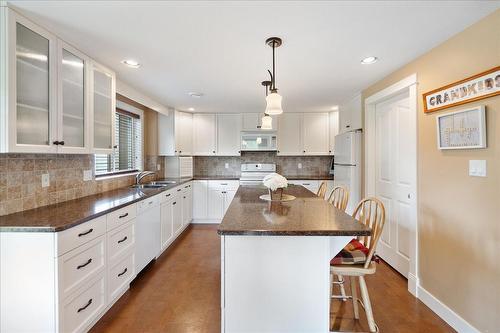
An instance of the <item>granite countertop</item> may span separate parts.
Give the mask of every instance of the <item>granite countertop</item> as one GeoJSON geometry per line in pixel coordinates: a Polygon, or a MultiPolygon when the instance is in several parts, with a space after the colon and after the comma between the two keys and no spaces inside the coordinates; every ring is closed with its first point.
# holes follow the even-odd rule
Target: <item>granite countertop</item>
{"type": "Polygon", "coordinates": [[[37,208],[8,215],[0,216],[0,232],[56,232],[64,230],[106,214],[123,207],[176,187],[191,180],[191,178],[168,178],[177,182],[161,188],[150,188],[138,189],[127,187],[101,193],[47,206],[37,208]]]}
{"type": "Polygon", "coordinates": [[[289,180],[333,180],[335,176],[331,175],[313,176],[290,175],[282,175],[289,180]]]}
{"type": "Polygon", "coordinates": [[[259,196],[268,192],[264,186],[240,186],[218,229],[219,235],[259,235],[282,236],[352,236],[371,235],[371,229],[317,196],[301,186],[295,185],[289,185],[283,192],[296,196],[296,200],[285,202],[272,202],[261,200],[259,196]]]}

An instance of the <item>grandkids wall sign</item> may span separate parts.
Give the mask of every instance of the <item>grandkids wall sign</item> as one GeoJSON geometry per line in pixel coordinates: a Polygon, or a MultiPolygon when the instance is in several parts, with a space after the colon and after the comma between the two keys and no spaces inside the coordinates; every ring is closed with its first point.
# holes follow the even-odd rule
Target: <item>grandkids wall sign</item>
{"type": "Polygon", "coordinates": [[[423,94],[424,112],[427,113],[437,111],[442,109],[475,101],[500,94],[500,66],[497,67],[462,80],[439,88],[423,94]]]}

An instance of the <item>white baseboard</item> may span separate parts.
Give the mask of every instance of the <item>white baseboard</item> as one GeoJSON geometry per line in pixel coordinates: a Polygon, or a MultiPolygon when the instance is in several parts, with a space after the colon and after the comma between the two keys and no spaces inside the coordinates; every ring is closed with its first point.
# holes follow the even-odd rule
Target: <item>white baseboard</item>
{"type": "Polygon", "coordinates": [[[411,273],[409,273],[408,276],[408,291],[414,296],[418,298],[418,295],[419,281],[417,277],[411,273]]]}
{"type": "Polygon", "coordinates": [[[420,286],[418,286],[417,289],[418,298],[434,312],[446,322],[459,333],[480,333],[480,331],[474,327],[464,319],[443,303],[433,295],[426,290],[420,286]]]}
{"type": "Polygon", "coordinates": [[[221,220],[213,219],[193,219],[191,222],[191,224],[220,224],[221,222],[221,220]]]}

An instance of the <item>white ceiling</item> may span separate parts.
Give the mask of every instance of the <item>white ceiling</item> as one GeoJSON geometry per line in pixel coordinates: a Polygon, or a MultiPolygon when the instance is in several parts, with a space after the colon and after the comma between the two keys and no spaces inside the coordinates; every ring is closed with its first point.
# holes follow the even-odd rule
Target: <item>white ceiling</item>
{"type": "Polygon", "coordinates": [[[421,1],[417,2],[389,1],[318,1],[220,1],[216,2],[188,1],[8,1],[23,13],[92,57],[115,70],[120,79],[162,103],[183,110],[193,107],[199,112],[262,112],[265,106],[264,89],[259,82],[268,78],[266,70],[271,67],[271,48],[263,43],[268,36],[280,36],[285,44],[277,50],[277,86],[283,97],[284,112],[325,111],[353,96],[358,92],[464,29],[500,7],[500,1],[421,1]],[[136,58],[143,66],[139,69],[128,68],[119,63],[124,58],[136,58]],[[374,65],[361,65],[360,60],[369,55],[376,55],[380,60],[374,65]],[[205,96],[200,99],[193,99],[186,94],[191,91],[203,92],[205,96]]]}

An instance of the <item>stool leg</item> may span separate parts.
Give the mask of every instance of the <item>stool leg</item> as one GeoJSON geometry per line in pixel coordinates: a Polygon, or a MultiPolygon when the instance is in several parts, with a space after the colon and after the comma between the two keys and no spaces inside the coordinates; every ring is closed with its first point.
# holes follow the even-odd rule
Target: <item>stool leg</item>
{"type": "Polygon", "coordinates": [[[342,275],[338,275],[338,278],[341,295],[343,296],[343,301],[347,301],[347,299],[345,289],[344,283],[345,281],[342,275]]]}
{"type": "Polygon", "coordinates": [[[354,276],[351,276],[350,278],[351,290],[352,298],[353,302],[354,314],[355,319],[359,319],[359,315],[358,300],[357,291],[356,280],[354,276]]]}
{"type": "Polygon", "coordinates": [[[370,300],[364,276],[360,276],[359,278],[360,282],[360,288],[365,310],[370,331],[371,332],[376,332],[375,322],[373,316],[370,300]]]}

